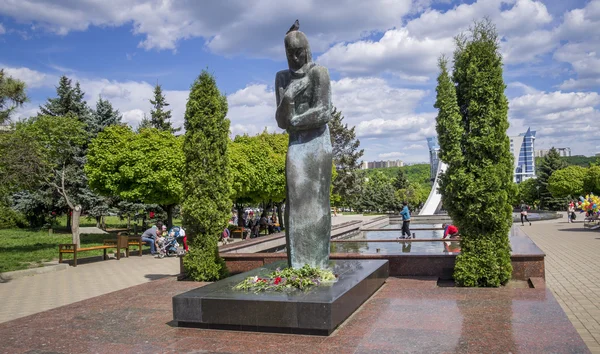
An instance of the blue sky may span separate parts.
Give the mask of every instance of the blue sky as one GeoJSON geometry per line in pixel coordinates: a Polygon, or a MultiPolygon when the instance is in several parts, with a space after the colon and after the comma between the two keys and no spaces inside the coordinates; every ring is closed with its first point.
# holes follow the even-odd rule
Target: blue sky
{"type": "Polygon", "coordinates": [[[436,61],[440,54],[451,55],[454,48],[452,38],[470,25],[474,19],[489,17],[498,27],[504,59],[511,135],[523,132],[529,127],[537,131],[536,148],[571,147],[574,153],[590,155],[600,151],[600,0],[584,1],[483,0],[459,2],[423,0],[266,1],[223,1],[217,2],[150,0],[5,0],[0,2],[0,64],[9,74],[26,81],[31,101],[17,113],[17,119],[35,114],[40,103],[52,96],[59,77],[64,74],[81,83],[89,104],[93,107],[100,94],[121,111],[125,121],[134,126],[149,112],[152,87],[157,82],[163,85],[176,125],[181,125],[189,87],[201,70],[207,68],[215,74],[220,89],[228,96],[232,135],[245,133],[254,134],[266,129],[275,131],[273,82],[276,71],[286,68],[283,45],[285,32],[297,17],[311,43],[314,60],[329,68],[333,82],[333,102],[344,114],[349,125],[355,126],[367,160],[400,159],[409,162],[428,161],[425,137],[435,135],[435,95],[436,61]]]}

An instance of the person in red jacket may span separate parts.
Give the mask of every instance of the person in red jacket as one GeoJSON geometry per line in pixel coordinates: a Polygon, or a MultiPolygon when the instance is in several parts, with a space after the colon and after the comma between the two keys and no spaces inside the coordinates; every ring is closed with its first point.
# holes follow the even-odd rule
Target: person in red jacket
{"type": "Polygon", "coordinates": [[[442,226],[444,230],[443,238],[445,239],[449,237],[452,238],[457,237],[459,232],[457,227],[453,225],[449,224],[443,224],[442,226]]]}

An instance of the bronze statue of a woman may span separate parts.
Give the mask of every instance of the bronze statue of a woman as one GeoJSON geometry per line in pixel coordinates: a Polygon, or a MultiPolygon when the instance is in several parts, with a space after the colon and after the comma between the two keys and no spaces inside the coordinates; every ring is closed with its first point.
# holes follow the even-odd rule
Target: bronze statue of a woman
{"type": "Polygon", "coordinates": [[[289,69],[277,73],[275,83],[277,105],[276,118],[279,127],[287,130],[289,137],[289,145],[286,160],[286,175],[287,187],[285,217],[288,263],[292,268],[299,268],[307,264],[314,267],[326,267],[328,263],[331,231],[330,190],[332,167],[332,149],[328,124],[331,117],[331,94],[329,73],[327,69],[312,62],[312,57],[308,40],[304,33],[299,32],[297,22],[286,35],[284,41],[289,69]]]}

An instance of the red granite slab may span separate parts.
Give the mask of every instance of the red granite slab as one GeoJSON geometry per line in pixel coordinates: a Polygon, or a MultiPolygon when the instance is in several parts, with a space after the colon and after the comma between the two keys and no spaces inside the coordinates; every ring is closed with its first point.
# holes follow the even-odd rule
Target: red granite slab
{"type": "MultiPolygon", "coordinates": [[[[0,353],[179,353],[202,352],[229,353],[375,353],[590,353],[550,291],[544,288],[510,289],[478,289],[433,287],[430,279],[390,278],[382,288],[331,335],[327,337],[178,328],[172,326],[171,297],[202,284],[191,282],[178,282],[171,278],[162,279],[23,318],[0,324],[0,353]]],[[[264,316],[278,316],[275,312],[264,316]]]]}

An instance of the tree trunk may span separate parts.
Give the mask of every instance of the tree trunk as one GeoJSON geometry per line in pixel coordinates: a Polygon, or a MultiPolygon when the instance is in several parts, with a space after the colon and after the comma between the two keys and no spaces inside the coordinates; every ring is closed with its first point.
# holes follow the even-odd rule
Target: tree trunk
{"type": "Polygon", "coordinates": [[[72,242],[77,245],[75,246],[80,249],[79,221],[82,209],[81,205],[77,205],[73,208],[72,213],[72,225],[71,229],[72,235],[72,242]]]}
{"type": "Polygon", "coordinates": [[[166,226],[167,224],[167,229],[170,230],[173,225],[173,209],[174,205],[172,204],[168,205],[166,205],[167,219],[166,226]]]}
{"type": "Polygon", "coordinates": [[[129,215],[127,215],[127,230],[129,231],[131,228],[131,216],[129,215]]]}
{"type": "Polygon", "coordinates": [[[238,204],[236,210],[237,208],[238,218],[238,227],[244,227],[243,212],[243,204],[238,204]]]}
{"type": "Polygon", "coordinates": [[[71,230],[71,213],[69,212],[67,212],[67,217],[66,226],[67,230],[71,230]]]}
{"type": "Polygon", "coordinates": [[[102,230],[106,230],[106,222],[105,217],[103,214],[101,217],[101,224],[102,230]]]}
{"type": "Polygon", "coordinates": [[[95,217],[96,219],[96,226],[97,228],[101,228],[101,216],[97,216],[95,217]]]}

